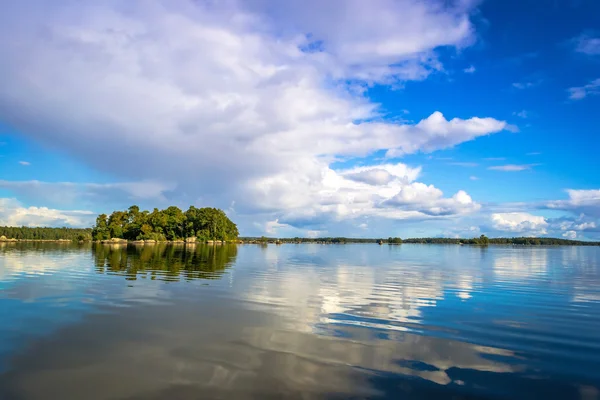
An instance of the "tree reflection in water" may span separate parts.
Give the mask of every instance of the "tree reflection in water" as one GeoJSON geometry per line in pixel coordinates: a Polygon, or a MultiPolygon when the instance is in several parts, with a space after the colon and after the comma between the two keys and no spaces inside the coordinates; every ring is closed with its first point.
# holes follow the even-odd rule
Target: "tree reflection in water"
{"type": "Polygon", "coordinates": [[[228,267],[234,264],[237,256],[237,245],[221,245],[187,244],[183,245],[163,244],[159,243],[150,245],[117,245],[95,244],[92,248],[97,273],[116,274],[125,276],[127,280],[135,280],[139,278],[146,278],[170,281],[201,279],[219,279],[228,267]]]}

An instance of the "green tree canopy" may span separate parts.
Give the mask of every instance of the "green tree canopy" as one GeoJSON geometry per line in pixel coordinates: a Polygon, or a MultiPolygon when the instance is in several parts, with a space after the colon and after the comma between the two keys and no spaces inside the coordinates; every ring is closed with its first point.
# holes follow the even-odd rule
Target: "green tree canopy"
{"type": "Polygon", "coordinates": [[[109,216],[103,214],[98,217],[92,231],[94,240],[104,240],[114,238],[119,238],[131,240],[180,240],[190,237],[196,237],[200,240],[236,240],[239,234],[237,227],[222,210],[214,208],[197,208],[191,205],[185,213],[175,205],[162,210],[154,208],[152,212],[140,210],[135,204],[126,211],[115,211],[109,216]]]}

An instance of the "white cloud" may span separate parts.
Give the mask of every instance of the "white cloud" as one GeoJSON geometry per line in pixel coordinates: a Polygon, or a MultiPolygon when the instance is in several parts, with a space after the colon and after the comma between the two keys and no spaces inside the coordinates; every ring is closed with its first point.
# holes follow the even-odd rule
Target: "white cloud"
{"type": "Polygon", "coordinates": [[[305,165],[302,170],[309,173],[310,180],[305,175],[284,173],[250,182],[248,192],[254,195],[251,202],[261,209],[274,211],[280,215],[279,222],[296,226],[307,225],[335,220],[350,220],[365,216],[396,219],[418,219],[467,213],[477,210],[479,206],[465,192],[460,191],[450,198],[444,198],[443,193],[432,185],[415,182],[421,168],[410,168],[403,164],[384,164],[336,171],[323,164],[305,165]]]}
{"type": "Polygon", "coordinates": [[[427,185],[417,182],[404,187],[393,197],[385,202],[386,205],[394,205],[403,210],[416,211],[422,214],[434,216],[439,216],[459,214],[474,212],[480,208],[479,204],[475,203],[467,193],[463,191],[459,191],[450,198],[443,198],[443,193],[432,185],[427,185]]]}
{"type": "MultiPolygon", "coordinates": [[[[343,1],[336,6],[315,0],[275,2],[144,2],[129,4],[76,2],[67,4],[43,1],[36,8],[15,1],[0,18],[0,50],[5,56],[0,71],[4,79],[0,89],[0,117],[34,140],[50,144],[62,143],[65,150],[94,168],[129,182],[160,182],[139,187],[116,183],[120,196],[159,197],[167,192],[209,205],[225,207],[235,200],[237,211],[270,213],[264,221],[284,221],[285,217],[375,215],[384,218],[409,218],[468,211],[478,206],[462,191],[449,198],[425,199],[423,206],[383,207],[404,187],[417,184],[409,173],[402,182],[401,173],[387,167],[335,172],[330,166],[335,160],[365,157],[381,150],[390,158],[418,152],[431,152],[515,127],[493,118],[446,119],[440,111],[414,124],[383,119],[380,107],[365,97],[363,88],[374,83],[399,85],[408,80],[421,80],[444,67],[438,51],[442,46],[457,50],[473,42],[475,35],[470,19],[475,2],[384,0],[373,4],[360,1],[343,1]]],[[[86,185],[77,195],[103,189],[86,185]]]]}
{"type": "Polygon", "coordinates": [[[472,162],[451,162],[448,164],[452,165],[464,167],[476,167],[480,164],[472,162]]]}
{"type": "Polygon", "coordinates": [[[595,222],[591,221],[592,222],[586,222],[578,224],[573,225],[573,227],[574,229],[579,231],[583,230],[592,229],[596,228],[597,226],[595,222]]]}
{"type": "Polygon", "coordinates": [[[563,233],[562,236],[568,239],[569,239],[573,240],[577,238],[577,232],[572,230],[571,230],[563,233]]]}
{"type": "Polygon", "coordinates": [[[51,209],[44,207],[25,207],[15,199],[4,198],[0,198],[0,226],[59,226],[84,227],[91,226],[95,218],[95,214],[89,211],[72,210],[72,211],[51,209]]]}
{"type": "Polygon", "coordinates": [[[600,190],[578,190],[568,189],[567,192],[570,198],[571,204],[576,205],[600,205],[600,190]]]}
{"type": "Polygon", "coordinates": [[[509,172],[515,172],[527,170],[531,169],[534,166],[538,164],[525,164],[521,165],[511,164],[506,164],[508,165],[492,166],[488,167],[489,170],[493,170],[509,172]]]}
{"type": "Polygon", "coordinates": [[[396,179],[400,178],[403,182],[407,183],[415,180],[419,174],[421,170],[420,168],[411,168],[403,164],[386,164],[381,165],[362,167],[357,167],[347,170],[341,172],[342,176],[346,179],[354,181],[361,182],[376,186],[385,185],[396,179]]]}
{"type": "Polygon", "coordinates": [[[579,214],[589,215],[595,217],[600,217],[600,189],[596,190],[579,190],[567,189],[566,191],[569,197],[569,200],[559,200],[551,201],[546,204],[546,208],[555,209],[570,211],[579,214]]]}
{"type": "Polygon", "coordinates": [[[463,72],[470,74],[474,73],[475,71],[476,73],[476,68],[472,65],[470,66],[469,67],[464,69],[463,72]]]}
{"type": "Polygon", "coordinates": [[[470,176],[470,177],[469,179],[473,181],[479,180],[479,178],[475,176],[470,176]]]}
{"type": "Polygon", "coordinates": [[[527,234],[540,235],[548,234],[546,229],[548,224],[545,218],[541,216],[537,216],[523,212],[513,212],[509,213],[495,213],[491,215],[492,226],[496,229],[502,231],[527,234]]]}
{"type": "Polygon", "coordinates": [[[30,162],[26,161],[19,161],[19,164],[25,166],[27,166],[31,165],[30,162]]]}
{"type": "Polygon", "coordinates": [[[278,231],[278,229],[283,227],[287,227],[289,225],[284,224],[280,224],[277,219],[276,220],[270,221],[267,222],[264,227],[264,232],[271,235],[276,235],[278,231]]]}
{"type": "Polygon", "coordinates": [[[590,95],[596,95],[600,94],[600,78],[599,78],[589,82],[589,83],[583,86],[579,87],[572,87],[568,89],[569,99],[574,100],[580,100],[590,95]]]}
{"type": "Polygon", "coordinates": [[[595,37],[583,34],[573,40],[576,46],[574,51],[590,55],[600,55],[600,37],[595,37]]]}

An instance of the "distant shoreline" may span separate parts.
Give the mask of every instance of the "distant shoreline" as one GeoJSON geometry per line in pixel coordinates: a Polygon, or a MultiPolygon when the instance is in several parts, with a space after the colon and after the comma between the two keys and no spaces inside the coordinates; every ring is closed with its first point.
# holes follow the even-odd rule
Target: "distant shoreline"
{"type": "Polygon", "coordinates": [[[277,245],[290,244],[328,244],[332,245],[347,244],[375,244],[393,246],[402,246],[402,244],[426,244],[449,245],[462,245],[484,247],[488,245],[535,246],[600,246],[600,242],[589,242],[552,238],[490,238],[488,244],[469,243],[470,239],[431,238],[417,239],[404,239],[402,243],[388,243],[381,239],[332,238],[317,238],[313,239],[303,238],[269,238],[265,241],[264,239],[243,237],[238,240],[229,241],[209,240],[205,241],[183,240],[166,241],[146,240],[133,240],[115,239],[98,241],[66,239],[28,239],[0,238],[0,243],[59,243],[63,244],[74,243],[86,243],[112,245],[149,245],[164,244],[187,245],[203,245],[251,244],[264,245],[273,244],[277,245]]]}

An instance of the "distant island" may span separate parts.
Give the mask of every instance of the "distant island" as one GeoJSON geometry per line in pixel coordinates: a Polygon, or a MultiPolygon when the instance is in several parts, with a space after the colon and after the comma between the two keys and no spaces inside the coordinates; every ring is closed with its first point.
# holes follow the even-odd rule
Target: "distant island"
{"type": "Polygon", "coordinates": [[[153,211],[141,210],[135,204],[124,211],[115,211],[109,215],[103,213],[97,217],[96,223],[92,228],[10,227],[0,227],[0,242],[33,241],[55,241],[68,242],[73,241],[82,242],[91,241],[116,243],[133,242],[145,243],[164,242],[184,242],[188,243],[207,242],[228,242],[266,244],[303,243],[330,244],[361,243],[374,243],[382,245],[419,244],[485,245],[555,245],[600,246],[600,242],[570,240],[558,238],[532,237],[489,238],[484,235],[474,238],[414,238],[402,239],[398,237],[378,238],[358,238],[336,237],[305,238],[297,237],[292,238],[260,237],[240,237],[236,224],[232,222],[222,210],[215,208],[197,208],[191,205],[186,212],[174,206],[161,210],[154,207],[153,211]]]}

